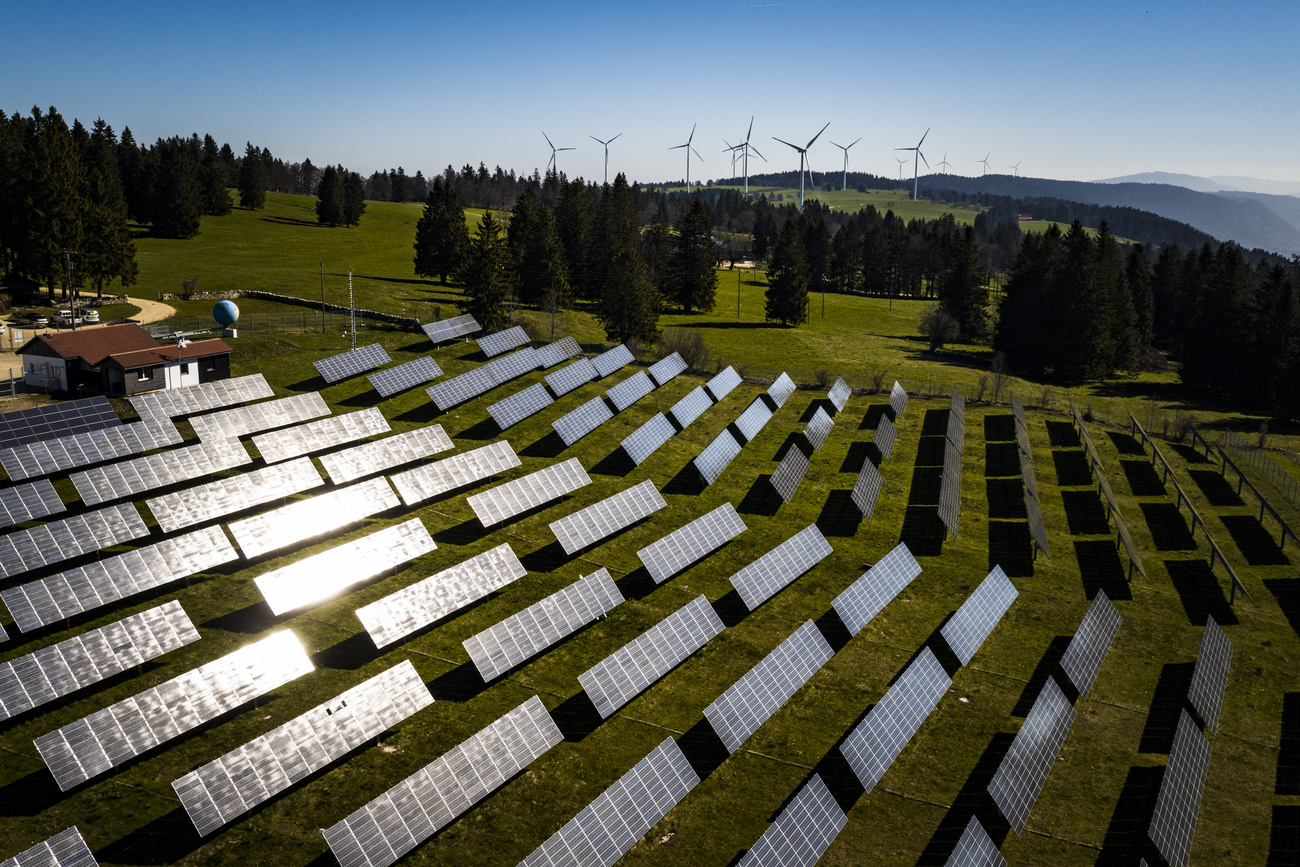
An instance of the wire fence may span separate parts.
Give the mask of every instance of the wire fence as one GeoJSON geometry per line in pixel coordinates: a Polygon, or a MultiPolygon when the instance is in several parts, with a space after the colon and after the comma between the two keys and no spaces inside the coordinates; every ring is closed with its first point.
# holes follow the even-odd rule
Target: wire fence
{"type": "Polygon", "coordinates": [[[1239,435],[1229,431],[1223,434],[1223,446],[1231,450],[1235,458],[1258,472],[1272,485],[1294,506],[1300,508],[1300,481],[1293,476],[1264,450],[1246,440],[1239,435]]]}
{"type": "MultiPolygon", "coordinates": [[[[270,313],[250,313],[241,315],[235,327],[243,334],[328,332],[335,331],[346,332],[350,326],[350,316],[346,313],[323,312],[304,309],[290,312],[270,313]]],[[[179,332],[219,334],[223,328],[210,317],[193,317],[177,316],[143,326],[151,336],[162,337],[179,332]]],[[[411,331],[409,327],[368,319],[358,316],[356,320],[357,330],[411,331]]]]}

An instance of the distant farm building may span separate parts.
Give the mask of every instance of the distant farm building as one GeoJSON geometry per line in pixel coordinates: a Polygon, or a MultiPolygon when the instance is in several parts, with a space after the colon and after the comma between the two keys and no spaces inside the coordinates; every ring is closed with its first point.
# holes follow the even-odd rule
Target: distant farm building
{"type": "Polygon", "coordinates": [[[25,382],[29,388],[51,391],[75,391],[127,396],[150,391],[183,387],[229,378],[231,346],[219,339],[164,345],[133,323],[35,336],[18,350],[22,363],[25,382]]]}

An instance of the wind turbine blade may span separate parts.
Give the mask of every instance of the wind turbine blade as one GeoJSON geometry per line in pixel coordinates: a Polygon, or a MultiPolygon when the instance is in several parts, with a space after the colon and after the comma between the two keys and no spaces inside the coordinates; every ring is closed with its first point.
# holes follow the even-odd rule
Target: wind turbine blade
{"type": "Polygon", "coordinates": [[[896,151],[912,151],[917,150],[916,148],[904,147],[900,148],[895,148],[896,151]]]}
{"type": "Polygon", "coordinates": [[[754,116],[751,116],[751,120],[745,141],[747,144],[749,141],[752,133],[752,129],[754,118],[754,116]]]}
{"type": "Polygon", "coordinates": [[[702,158],[697,150],[692,147],[690,149],[701,162],[703,161],[702,158]]]}
{"type": "Polygon", "coordinates": [[[688,145],[693,140],[693,136],[696,129],[697,124],[693,124],[692,130],[690,135],[688,138],[688,145]]]}
{"type": "Polygon", "coordinates": [[[549,137],[545,134],[544,130],[543,133],[544,137],[548,143],[548,145],[552,147],[553,151],[554,150],[554,146],[549,137]]]}
{"type": "Polygon", "coordinates": [[[766,162],[766,158],[752,146],[749,146],[752,151],[766,162]]]}
{"type": "Polygon", "coordinates": [[[589,138],[591,138],[599,143],[603,145],[606,145],[607,143],[599,139],[594,136],[589,136],[589,138]]]}
{"type": "Polygon", "coordinates": [[[917,148],[919,149],[923,143],[925,138],[928,136],[929,129],[928,127],[926,131],[923,135],[921,139],[918,143],[917,148]]]}
{"type": "Polygon", "coordinates": [[[923,153],[918,148],[917,153],[920,157],[923,162],[927,165],[927,169],[930,168],[928,162],[925,158],[923,153]]]}
{"type": "Polygon", "coordinates": [[[810,148],[812,145],[829,126],[829,121],[808,143],[805,149],[810,148]]]}
{"type": "Polygon", "coordinates": [[[863,139],[860,137],[857,139],[848,146],[846,147],[850,148],[863,139]]]}
{"type": "Polygon", "coordinates": [[[804,149],[798,146],[776,137],[771,137],[775,140],[779,142],[791,147],[797,151],[802,152],[804,149]]]}
{"type": "Polygon", "coordinates": [[[575,150],[575,148],[573,147],[567,147],[563,148],[558,148],[555,150],[560,151],[568,151],[575,150]]]}
{"type": "Polygon", "coordinates": [[[606,146],[609,142],[610,143],[620,137],[622,133],[620,132],[621,133],[617,134],[607,142],[605,142],[606,146]]]}
{"type": "Polygon", "coordinates": [[[845,150],[845,146],[840,145],[836,143],[832,140],[827,140],[834,146],[845,150]]]}
{"type": "Polygon", "coordinates": [[[683,145],[673,146],[668,149],[679,149],[684,148],[690,146],[687,144],[681,144],[683,145]]]}

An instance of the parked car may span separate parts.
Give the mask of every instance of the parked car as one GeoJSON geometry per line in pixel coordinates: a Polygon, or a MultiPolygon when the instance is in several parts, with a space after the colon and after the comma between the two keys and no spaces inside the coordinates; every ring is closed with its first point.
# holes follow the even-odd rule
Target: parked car
{"type": "Polygon", "coordinates": [[[83,312],[83,322],[87,324],[98,324],[100,321],[99,311],[92,309],[83,312]]]}
{"type": "Polygon", "coordinates": [[[42,315],[34,316],[31,321],[32,326],[36,328],[48,327],[50,323],[48,318],[42,315]]]}

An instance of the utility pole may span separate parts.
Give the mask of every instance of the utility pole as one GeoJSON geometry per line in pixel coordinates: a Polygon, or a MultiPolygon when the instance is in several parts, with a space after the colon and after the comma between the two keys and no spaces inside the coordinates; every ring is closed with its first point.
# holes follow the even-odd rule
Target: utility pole
{"type": "Polygon", "coordinates": [[[321,309],[322,317],[321,322],[323,334],[325,330],[325,319],[326,315],[325,300],[325,292],[323,278],[323,258],[318,260],[320,264],[320,279],[321,301],[321,309]]]}
{"type": "Polygon", "coordinates": [[[77,252],[69,249],[64,249],[68,287],[71,293],[71,298],[70,307],[72,314],[72,326],[74,331],[76,330],[77,310],[76,299],[77,301],[77,295],[75,279],[75,265],[71,257],[77,252]]]}
{"type": "Polygon", "coordinates": [[[355,309],[353,289],[353,273],[350,265],[349,272],[349,297],[350,319],[351,349],[356,350],[356,338],[355,309]]]}

